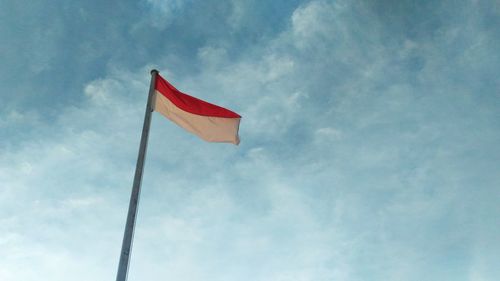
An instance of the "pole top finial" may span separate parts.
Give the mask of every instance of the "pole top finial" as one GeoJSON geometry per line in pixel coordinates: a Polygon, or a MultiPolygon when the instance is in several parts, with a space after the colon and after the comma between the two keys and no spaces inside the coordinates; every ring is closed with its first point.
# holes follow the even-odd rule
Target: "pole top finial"
{"type": "Polygon", "coordinates": [[[160,72],[156,69],[152,69],[150,73],[152,74],[150,75],[157,74],[160,72]]]}

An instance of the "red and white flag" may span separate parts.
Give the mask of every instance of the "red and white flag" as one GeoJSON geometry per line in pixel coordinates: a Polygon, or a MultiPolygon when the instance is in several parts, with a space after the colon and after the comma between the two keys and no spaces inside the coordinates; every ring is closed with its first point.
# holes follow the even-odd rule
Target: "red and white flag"
{"type": "Polygon", "coordinates": [[[155,92],[152,104],[153,110],[158,112],[166,117],[181,127],[207,141],[212,142],[226,142],[236,144],[240,143],[238,133],[241,116],[236,113],[224,108],[204,101],[180,92],[166,80],[157,73],[155,87],[155,92]]]}

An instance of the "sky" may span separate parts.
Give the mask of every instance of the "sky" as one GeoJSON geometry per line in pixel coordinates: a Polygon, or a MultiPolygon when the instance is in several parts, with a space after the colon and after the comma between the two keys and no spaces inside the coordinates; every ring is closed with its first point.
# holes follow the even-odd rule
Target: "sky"
{"type": "Polygon", "coordinates": [[[0,0],[0,281],[52,280],[101,281],[115,279],[143,119],[151,69],[155,68],[178,89],[242,114],[239,146],[204,142],[154,112],[128,280],[243,281],[346,281],[385,280],[500,281],[500,78],[500,2],[495,0],[444,1],[294,0],[255,1],[235,0],[151,0],[127,1],[0,0]]]}

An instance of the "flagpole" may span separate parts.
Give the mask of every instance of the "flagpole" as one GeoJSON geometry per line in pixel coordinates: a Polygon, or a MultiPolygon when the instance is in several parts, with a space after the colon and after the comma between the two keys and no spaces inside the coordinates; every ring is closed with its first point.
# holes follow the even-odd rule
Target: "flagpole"
{"type": "Polygon", "coordinates": [[[152,99],[155,89],[155,84],[157,75],[159,72],[154,68],[151,72],[151,79],[144,121],[139,150],[132,190],[129,206],[126,224],[124,234],[121,251],[116,281],[126,281],[127,277],[129,263],[136,218],[143,172],[148,139],[151,120],[151,114],[153,110],[152,105],[152,99]]]}

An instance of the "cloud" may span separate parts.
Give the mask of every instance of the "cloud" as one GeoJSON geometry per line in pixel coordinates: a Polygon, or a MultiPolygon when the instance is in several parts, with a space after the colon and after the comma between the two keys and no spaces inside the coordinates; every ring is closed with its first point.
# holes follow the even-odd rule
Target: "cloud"
{"type": "Polygon", "coordinates": [[[184,8],[185,5],[191,1],[179,0],[147,0],[148,5],[150,5],[151,15],[150,24],[156,28],[163,29],[174,20],[177,13],[184,8]]]}
{"type": "Polygon", "coordinates": [[[124,189],[121,199],[125,202],[130,181],[135,149],[138,140],[129,136],[139,125],[142,113],[139,109],[140,96],[135,96],[134,83],[143,93],[147,86],[147,75],[136,80],[122,72],[121,77],[129,82],[125,85],[113,78],[92,82],[85,89],[88,99],[78,107],[68,107],[61,113],[53,126],[44,126],[38,138],[26,141],[15,150],[6,151],[0,155],[0,181],[2,185],[0,196],[3,211],[1,233],[8,240],[3,248],[6,254],[0,260],[3,280],[34,280],[42,273],[50,275],[56,280],[65,280],[76,274],[83,278],[110,278],[113,274],[104,270],[107,265],[114,268],[119,246],[115,236],[119,236],[122,220],[122,212],[116,212],[121,204],[114,192],[115,188],[124,189]],[[20,270],[28,266],[34,270],[20,270]]]}
{"type": "MultiPolygon", "coordinates": [[[[239,147],[205,143],[155,114],[153,120],[130,274],[130,279],[241,280],[457,280],[466,276],[473,280],[494,280],[498,239],[490,234],[497,233],[496,174],[498,127],[495,121],[498,110],[488,101],[495,100],[495,91],[469,82],[464,62],[491,67],[490,62],[480,60],[484,54],[493,54],[497,41],[479,25],[470,26],[480,39],[476,45],[451,17],[449,23],[438,6],[436,14],[443,19],[438,31],[446,37],[411,36],[391,30],[378,13],[387,6],[343,1],[310,1],[293,7],[280,26],[257,41],[238,41],[230,35],[217,35],[216,40],[189,41],[194,37],[207,35],[200,26],[207,18],[196,22],[177,43],[192,48],[185,52],[194,54],[187,63],[172,54],[148,57],[175,86],[184,91],[232,109],[243,115],[241,127],[242,142],[239,147]],[[472,95],[482,89],[491,96],[472,95]],[[456,50],[448,47],[462,39],[456,50]]],[[[17,108],[1,112],[0,128],[12,130],[17,124],[38,129],[20,142],[2,149],[0,156],[0,234],[0,244],[5,254],[0,257],[0,280],[34,280],[46,275],[55,280],[106,280],[114,277],[137,149],[151,64],[135,67],[109,62],[104,74],[81,85],[78,102],[66,106],[49,122],[17,108]]],[[[174,1],[148,1],[148,5],[163,17],[157,32],[169,32],[172,26],[183,26],[175,12],[184,9],[186,3],[174,1]]],[[[254,12],[246,2],[233,1],[219,21],[229,23],[235,35],[245,29],[254,12]]],[[[138,36],[143,21],[137,20],[131,36],[138,36]]],[[[166,53],[177,54],[175,48],[161,40],[166,53]]],[[[487,75],[481,78],[485,84],[495,85],[487,75]]],[[[467,24],[479,18],[467,13],[467,24]]],[[[409,12],[402,3],[399,13],[409,12]]]]}

